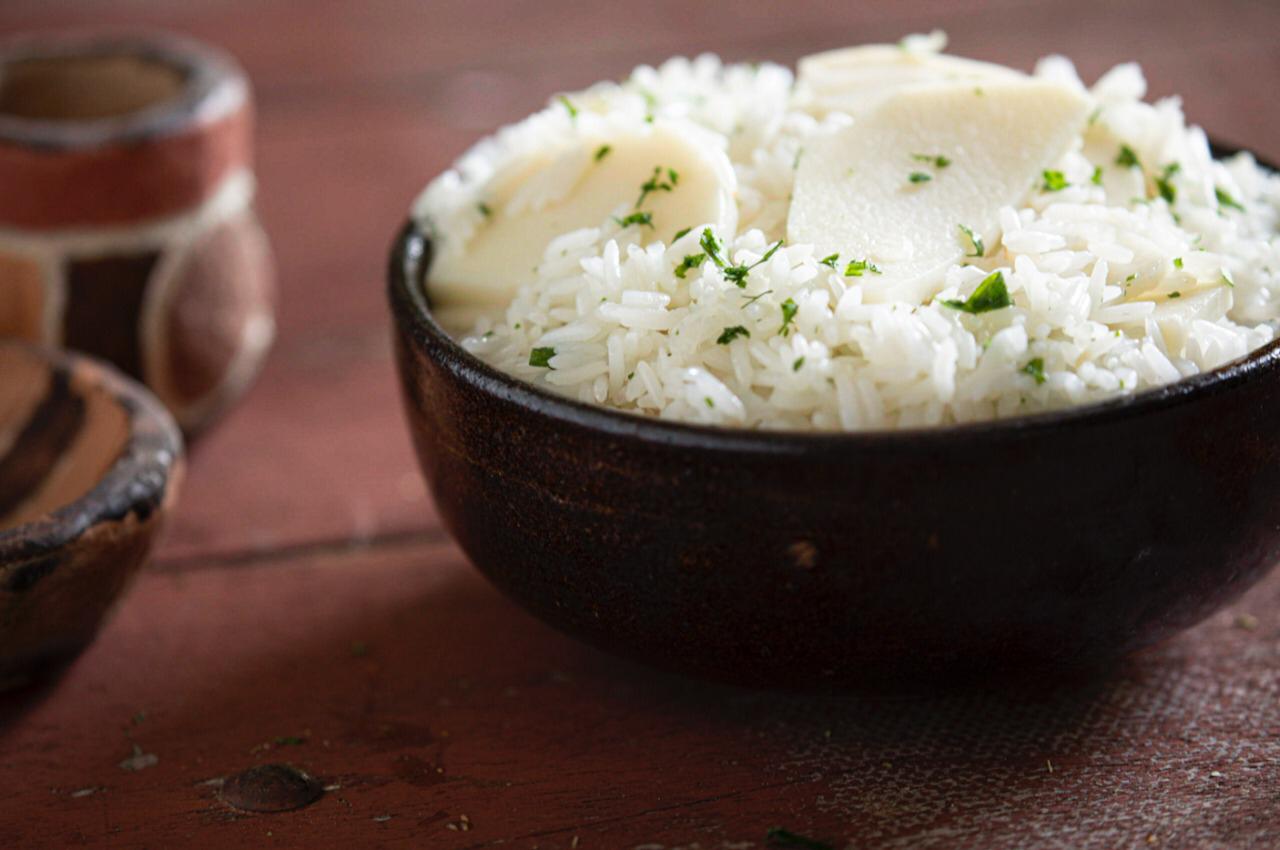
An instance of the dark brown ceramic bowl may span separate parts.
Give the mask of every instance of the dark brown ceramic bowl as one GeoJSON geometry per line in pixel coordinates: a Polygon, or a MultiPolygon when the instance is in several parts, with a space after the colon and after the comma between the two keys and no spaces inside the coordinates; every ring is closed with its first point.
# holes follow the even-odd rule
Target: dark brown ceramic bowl
{"type": "Polygon", "coordinates": [[[176,492],[181,469],[182,442],[174,421],[149,392],[104,364],[83,356],[54,352],[17,343],[0,343],[0,691],[57,669],[90,643],[109,610],[147,555],[176,492]]]}
{"type": "Polygon", "coordinates": [[[655,664],[753,684],[871,686],[1103,663],[1189,627],[1255,583],[1280,555],[1280,342],[1219,370],[1134,397],[1057,413],[958,427],[851,434],[774,433],[674,424],[581,404],[539,390],[486,365],[456,344],[434,320],[421,286],[432,255],[429,240],[409,224],[392,251],[390,294],[405,407],[420,462],[445,524],[477,567],[504,591],[543,619],[594,643],[655,664]]]}

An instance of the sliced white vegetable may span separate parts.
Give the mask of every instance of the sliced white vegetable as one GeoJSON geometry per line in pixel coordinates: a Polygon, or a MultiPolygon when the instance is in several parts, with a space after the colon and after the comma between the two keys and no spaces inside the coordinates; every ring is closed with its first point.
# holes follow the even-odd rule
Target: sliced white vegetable
{"type": "Polygon", "coordinates": [[[868,303],[902,300],[920,304],[941,289],[945,269],[976,250],[960,225],[970,228],[990,248],[998,229],[998,212],[1002,206],[1018,206],[1042,183],[1042,174],[1077,141],[1090,109],[1086,95],[1061,84],[1029,80],[988,84],[979,95],[971,86],[951,84],[903,90],[846,128],[809,142],[798,167],[788,223],[788,241],[794,244],[813,243],[819,256],[839,252],[842,266],[852,258],[873,261],[883,273],[863,277],[868,303]],[[933,157],[946,157],[944,167],[933,157]]]}
{"type": "Polygon", "coordinates": [[[799,60],[795,100],[804,108],[819,115],[835,111],[858,114],[876,106],[898,91],[916,86],[955,82],[980,87],[993,82],[1028,79],[1024,74],[1008,67],[927,51],[908,50],[898,45],[866,45],[812,55],[799,60]]]}
{"type": "Polygon", "coordinates": [[[714,136],[685,122],[659,121],[636,128],[583,130],[560,149],[540,151],[491,179],[483,194],[483,219],[465,244],[441,244],[428,273],[433,309],[448,324],[469,321],[492,308],[501,309],[511,301],[519,285],[530,278],[552,239],[574,230],[605,225],[612,215],[621,218],[633,213],[648,213],[653,226],[635,224],[643,243],[659,239],[669,242],[678,230],[712,223],[725,235],[734,234],[737,225],[736,180],[731,163],[714,136]],[[647,193],[638,207],[643,183],[652,179],[663,188],[647,193]]]}

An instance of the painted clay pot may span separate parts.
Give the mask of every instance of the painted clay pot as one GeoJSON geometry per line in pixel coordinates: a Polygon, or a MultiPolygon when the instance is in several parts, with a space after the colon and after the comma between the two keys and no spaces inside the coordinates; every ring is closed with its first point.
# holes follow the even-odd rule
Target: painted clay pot
{"type": "Polygon", "coordinates": [[[111,607],[145,559],[175,496],[182,467],[182,438],[171,416],[146,389],[98,360],[12,342],[0,343],[0,554],[0,691],[57,669],[90,643],[111,607]]]}
{"type": "Polygon", "coordinates": [[[254,180],[251,169],[251,102],[246,77],[227,56],[175,38],[151,37],[37,37],[0,42],[0,330],[0,335],[81,351],[106,359],[153,390],[189,435],[202,429],[244,392],[257,371],[273,336],[273,273],[269,247],[253,211],[254,180]]]}

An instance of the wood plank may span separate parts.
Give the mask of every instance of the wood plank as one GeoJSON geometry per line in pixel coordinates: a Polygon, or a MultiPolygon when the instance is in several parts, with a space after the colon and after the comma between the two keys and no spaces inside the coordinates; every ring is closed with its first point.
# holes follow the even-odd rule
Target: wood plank
{"type": "Polygon", "coordinates": [[[766,829],[777,826],[858,848],[981,846],[985,848],[1268,847],[1280,823],[1280,575],[1194,631],[1132,662],[1103,680],[913,698],[789,696],[700,684],[612,659],[537,624],[484,583],[449,544],[410,542],[370,549],[146,574],[99,641],[43,703],[1,702],[0,845],[13,847],[118,846],[388,846],[594,848],[649,847],[762,847],[766,829]],[[218,801],[210,781],[261,763],[293,762],[334,788],[308,809],[275,815],[236,814],[218,801]],[[118,767],[136,747],[159,762],[136,772],[118,767]],[[1247,610],[1258,617],[1252,631],[1238,626],[1234,617],[1247,610]]]}
{"type": "Polygon", "coordinates": [[[374,538],[436,527],[439,521],[426,494],[403,422],[387,333],[380,330],[333,332],[311,339],[284,340],[242,407],[193,449],[181,499],[157,557],[163,561],[188,560],[199,555],[267,552],[336,538],[358,547],[374,538]]]}

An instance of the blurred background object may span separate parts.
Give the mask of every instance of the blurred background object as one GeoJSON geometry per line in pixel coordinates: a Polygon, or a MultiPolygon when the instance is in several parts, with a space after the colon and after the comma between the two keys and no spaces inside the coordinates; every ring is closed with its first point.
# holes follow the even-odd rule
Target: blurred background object
{"type": "Polygon", "coordinates": [[[47,35],[10,38],[0,45],[0,289],[0,334],[100,356],[149,386],[171,410],[189,436],[200,431],[241,394],[257,371],[273,336],[271,258],[252,208],[251,106],[247,82],[230,57],[172,36],[47,35]]]}
{"type": "Polygon", "coordinates": [[[0,340],[0,444],[7,446],[0,460],[0,693],[57,673],[93,639],[106,616],[148,556],[178,492],[182,466],[182,441],[173,419],[146,389],[96,359],[0,340]]]}

